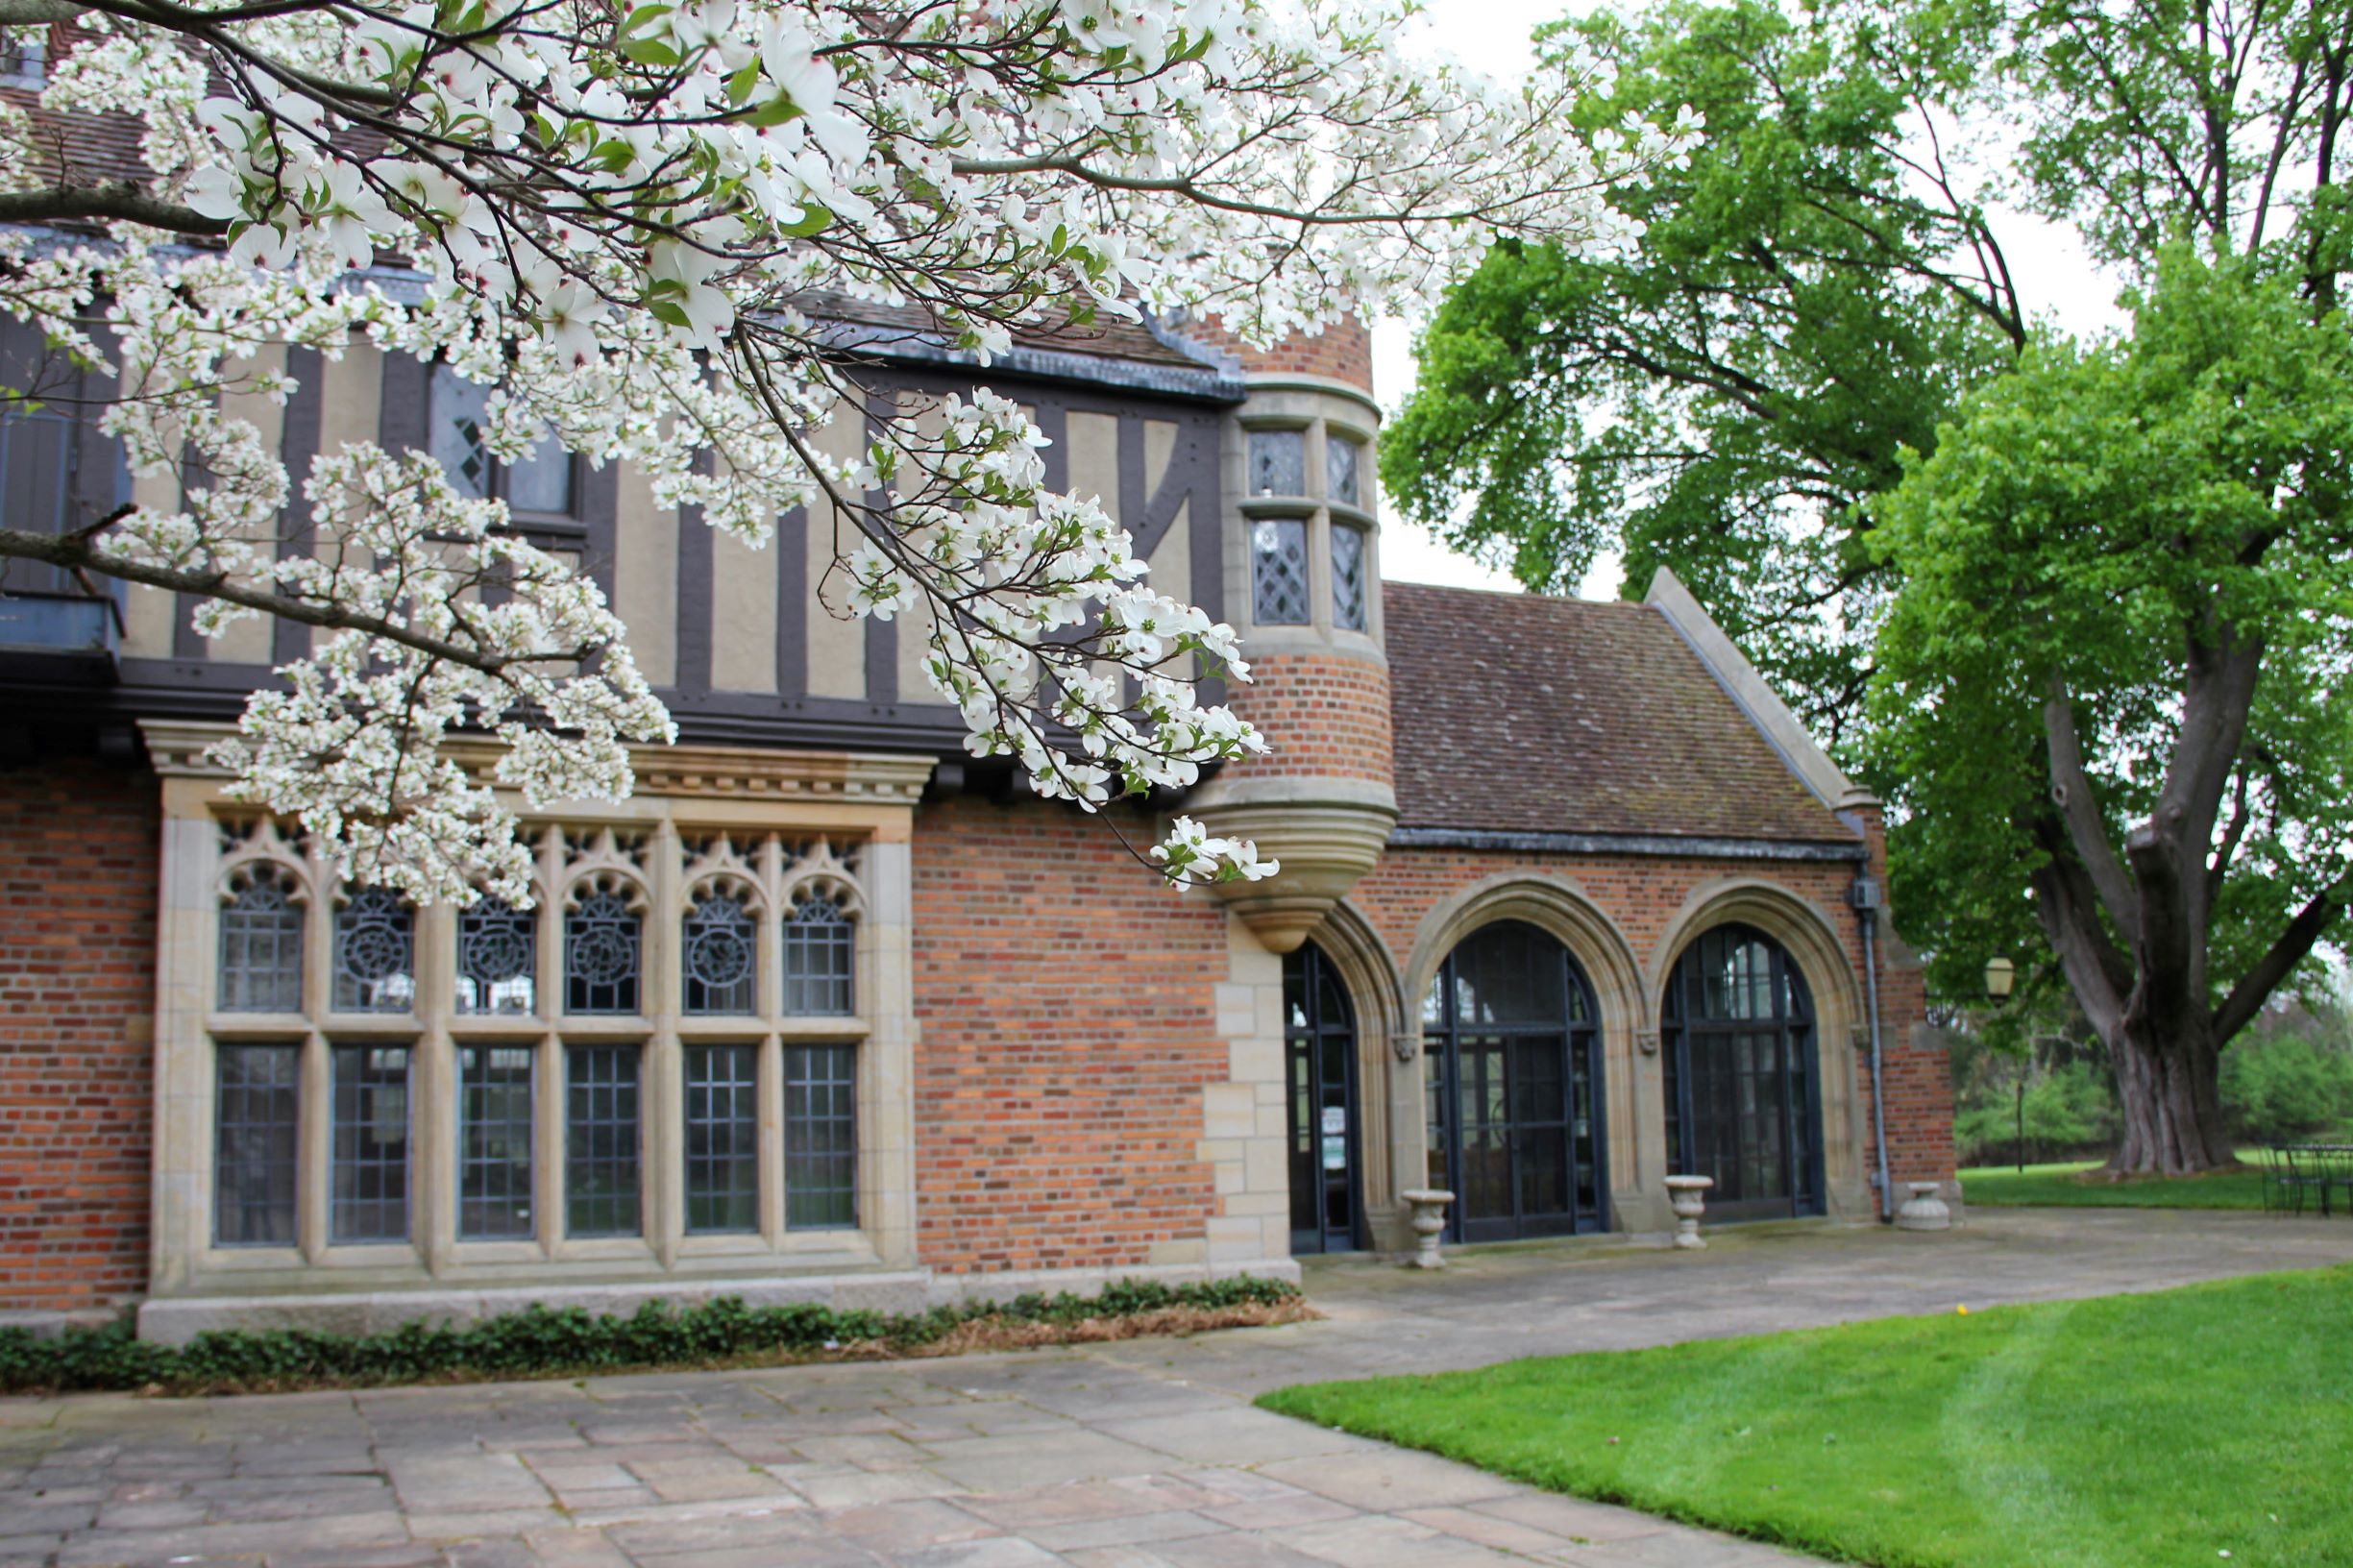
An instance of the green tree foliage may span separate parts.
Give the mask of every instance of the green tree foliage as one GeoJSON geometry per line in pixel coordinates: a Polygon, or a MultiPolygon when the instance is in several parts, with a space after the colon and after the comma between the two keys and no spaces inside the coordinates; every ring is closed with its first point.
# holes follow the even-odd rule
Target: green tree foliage
{"type": "Polygon", "coordinates": [[[1581,134],[1687,103],[1703,114],[1708,135],[1687,168],[1613,198],[1647,226],[1641,245],[1621,258],[1570,258],[1556,248],[1506,245],[1450,298],[1420,340],[1420,385],[1383,438],[1382,472],[1389,501],[1406,514],[1545,592],[1572,589],[1602,549],[1624,550],[1632,582],[1668,563],[1825,725],[1834,728],[1853,711],[1875,564],[1857,541],[1858,501],[1898,481],[1901,448],[1925,448],[1960,391],[2003,365],[2026,334],[1998,245],[1965,194],[1907,139],[1956,91],[1973,63],[1954,40],[1969,28],[1794,21],[1760,0],[1672,1],[1630,20],[1604,13],[1562,29],[1618,64],[1615,92],[1583,103],[1581,134]]]}
{"type": "Polygon", "coordinates": [[[2254,1018],[2341,913],[2353,839],[2353,705],[2343,700],[2353,643],[2353,343],[2338,314],[2315,320],[2292,282],[2171,248],[2127,339],[2090,347],[2038,343],[2013,372],[1972,395],[1900,486],[1875,503],[1875,548],[1903,583],[1885,622],[1873,706],[1876,761],[1897,785],[1896,891],[1949,990],[1973,982],[1973,955],[2026,945],[2032,919],[2112,1057],[2126,1114],[2121,1167],[2180,1172],[2231,1159],[2217,1080],[2219,1050],[2254,1018]]]}
{"type": "Polygon", "coordinates": [[[2142,284],[2159,244],[2188,234],[2208,258],[2239,255],[2297,282],[2319,313],[2353,254],[2353,216],[2336,178],[2353,105],[2353,0],[2296,0],[2263,8],[2156,0],[2122,9],[2089,0],[1829,0],[1803,9],[1758,0],[1670,0],[1630,18],[1605,13],[1558,26],[1617,63],[1616,92],[1590,100],[1574,129],[1588,134],[1632,112],[1689,103],[1705,116],[1708,136],[1688,169],[1614,197],[1648,227],[1630,256],[1571,260],[1547,248],[1504,246],[1452,295],[1419,341],[1420,384],[1383,438],[1383,481],[1399,511],[1543,592],[1574,586],[1601,550],[1622,550],[1633,589],[1659,564],[1673,567],[1819,731],[1844,739],[1870,665],[1873,633],[1895,582],[1861,538],[1871,520],[1860,502],[1899,482],[1900,450],[1927,452],[1963,393],[2008,367],[2059,285],[2017,268],[1998,202],[2073,226],[2089,254],[2142,284]]]}

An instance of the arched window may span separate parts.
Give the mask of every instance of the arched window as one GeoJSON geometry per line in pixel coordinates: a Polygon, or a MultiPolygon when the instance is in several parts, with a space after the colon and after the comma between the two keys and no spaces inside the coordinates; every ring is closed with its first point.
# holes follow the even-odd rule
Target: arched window
{"type": "Polygon", "coordinates": [[[812,894],[795,904],[783,925],[783,1011],[789,1015],[847,1015],[854,1010],[854,926],[840,903],[828,896],[812,894]]]}
{"type": "Polygon", "coordinates": [[[302,1011],[303,911],[292,899],[293,878],[282,872],[267,868],[250,870],[223,906],[219,921],[218,1009],[233,1012],[292,1013],[302,1011]]]}
{"type": "Polygon", "coordinates": [[[356,890],[336,912],[334,929],[334,974],[332,1007],[340,1012],[403,1012],[414,1005],[413,913],[398,894],[380,887],[356,890]]]}
{"type": "Polygon", "coordinates": [[[1460,1239],[1477,1241],[1603,1229],[1606,1226],[1598,1011],[1589,983],[1565,947],[1548,933],[1525,921],[1506,920],[1484,927],[1461,942],[1443,963],[1424,1001],[1425,1068],[1431,1183],[1458,1194],[1449,1223],[1460,1239]]]}
{"type": "Polygon", "coordinates": [[[471,1014],[527,1015],[536,1010],[537,921],[534,912],[519,910],[496,897],[483,896],[460,912],[458,919],[458,957],[457,1010],[471,1014]]]}
{"type": "Polygon", "coordinates": [[[1302,1254],[1353,1249],[1361,1243],[1357,1175],[1359,1101],[1355,1069],[1356,1034],[1352,1010],[1334,966],[1311,942],[1287,956],[1284,963],[1286,1064],[1291,1133],[1289,1149],[1292,1252],[1302,1254]]]}
{"type": "Polygon", "coordinates": [[[1662,1017],[1667,1146],[1672,1172],[1713,1177],[1706,1207],[1711,1219],[1783,1217],[1824,1212],[1816,1038],[1812,1001],[1802,974],[1781,945],[1755,928],[1734,924],[1705,931],[1683,950],[1669,983],[1662,1017]]]}
{"type": "Polygon", "coordinates": [[[566,1011],[577,1014],[634,1014],[640,1011],[643,922],[627,897],[617,887],[603,886],[582,895],[566,915],[564,932],[566,1011]]]}
{"type": "Polygon", "coordinates": [[[757,921],[748,905],[748,895],[712,888],[689,908],[682,924],[683,1010],[689,1015],[748,1015],[756,1011],[757,921]]]}

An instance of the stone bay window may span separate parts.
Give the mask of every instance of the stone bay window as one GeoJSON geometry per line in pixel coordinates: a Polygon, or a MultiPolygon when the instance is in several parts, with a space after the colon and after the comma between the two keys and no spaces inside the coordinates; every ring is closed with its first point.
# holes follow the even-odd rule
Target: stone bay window
{"type": "Polygon", "coordinates": [[[786,807],[643,796],[611,820],[548,821],[526,829],[537,862],[530,909],[486,897],[466,908],[417,908],[387,889],[345,886],[291,829],[221,802],[209,777],[173,776],[168,787],[166,990],[158,1041],[168,1102],[156,1239],[159,1295],[621,1282],[902,1266],[912,1262],[912,1164],[908,1147],[907,825],[920,779],[896,759],[866,759],[879,775],[867,803],[810,802],[803,826],[786,807]]]}

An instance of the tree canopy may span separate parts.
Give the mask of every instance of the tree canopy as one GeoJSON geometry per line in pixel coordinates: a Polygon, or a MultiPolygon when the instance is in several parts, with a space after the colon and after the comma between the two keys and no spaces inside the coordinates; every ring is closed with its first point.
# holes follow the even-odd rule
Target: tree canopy
{"type": "Polygon", "coordinates": [[[1847,0],[1798,10],[1760,0],[1674,0],[1630,17],[1607,12],[1556,27],[1548,37],[1614,63],[1615,87],[1579,106],[1593,123],[1665,103],[1690,103],[1709,128],[1685,166],[1609,199],[1645,229],[1628,254],[1579,253],[1536,243],[1501,245],[1445,302],[1419,341],[1420,383],[1383,440],[1383,478],[1398,509],[1541,591],[1573,588],[1601,551],[1623,552],[1630,584],[1672,565],[1820,730],[1843,740],[1858,716],[1877,619],[1894,588],[1862,502],[1900,481],[1901,451],[1928,452],[1964,393],[2010,366],[2053,299],[2053,282],[2022,269],[1999,203],[2073,226],[2092,257],[2141,282],[2159,244],[2187,234],[2206,256],[2253,256],[2325,308],[2349,256],[2338,168],[2353,86],[2353,6],[2335,0],[2253,9],[2174,0],[2119,10],[2090,4],[1847,0]]]}
{"type": "Polygon", "coordinates": [[[2215,1053],[2247,1025],[2344,910],[2353,854],[2353,337],[2335,311],[2316,320],[2292,279],[2261,279],[2245,260],[2206,261],[2176,244],[2134,307],[2130,335],[2093,345],[2037,342],[2014,371],[1972,394],[1899,486],[1874,503],[1873,548],[1901,578],[1879,643],[1872,744],[1900,807],[1895,893],[1955,994],[1970,992],[1984,952],[2030,949],[2033,921],[2095,1029],[2162,1090],[2142,1106],[2126,1092],[2128,1168],[2195,1169],[2232,1158],[2210,1090],[2215,1053]]]}

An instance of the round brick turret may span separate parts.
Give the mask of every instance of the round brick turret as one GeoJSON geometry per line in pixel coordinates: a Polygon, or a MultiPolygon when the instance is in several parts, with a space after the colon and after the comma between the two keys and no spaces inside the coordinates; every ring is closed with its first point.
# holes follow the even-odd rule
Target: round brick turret
{"type": "Polygon", "coordinates": [[[1394,822],[1389,692],[1380,604],[1377,479],[1372,450],[1381,418],[1372,391],[1369,331],[1353,319],[1263,351],[1250,351],[1213,323],[1186,322],[1179,332],[1232,358],[1246,380],[1248,398],[1227,417],[1223,442],[1227,600],[1254,681],[1232,688],[1228,701],[1266,737],[1271,753],[1229,767],[1198,795],[1190,809],[1216,832],[1249,838],[1284,865],[1279,877],[1220,890],[1269,948],[1294,949],[1378,858],[1394,822]]]}

